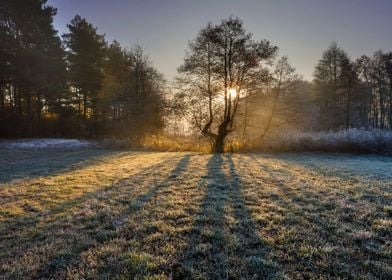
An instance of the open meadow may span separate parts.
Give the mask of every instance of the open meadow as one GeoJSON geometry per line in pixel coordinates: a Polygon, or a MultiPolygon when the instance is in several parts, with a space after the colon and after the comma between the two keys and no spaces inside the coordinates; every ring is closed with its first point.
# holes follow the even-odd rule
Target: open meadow
{"type": "Polygon", "coordinates": [[[83,1],[45,0],[0,0],[0,280],[124,279],[144,280],[392,280],[392,0],[347,0],[343,1],[303,0],[216,0],[212,1],[146,0],[83,1]]]}
{"type": "Polygon", "coordinates": [[[66,149],[49,148],[45,149],[0,149],[0,279],[114,279],[334,279],[338,278],[361,279],[392,279],[392,158],[379,156],[320,154],[203,154],[176,152],[150,152],[111,150],[94,148],[66,149]]]}

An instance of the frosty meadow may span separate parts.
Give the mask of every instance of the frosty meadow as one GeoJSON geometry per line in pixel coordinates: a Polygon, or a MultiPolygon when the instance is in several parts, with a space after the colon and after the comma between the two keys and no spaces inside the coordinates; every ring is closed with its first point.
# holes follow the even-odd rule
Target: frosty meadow
{"type": "Polygon", "coordinates": [[[25,278],[32,279],[93,279],[110,278],[153,279],[278,279],[322,278],[388,279],[391,274],[390,256],[392,200],[392,158],[372,155],[304,154],[234,154],[216,155],[176,152],[131,152],[91,148],[55,149],[7,149],[0,152],[0,237],[0,278],[7,279],[25,278]]]}
{"type": "Polygon", "coordinates": [[[338,279],[392,279],[392,40],[390,35],[392,4],[391,0],[243,0],[164,0],[82,0],[0,0],[0,280],[29,279],[239,280],[338,279]]]}

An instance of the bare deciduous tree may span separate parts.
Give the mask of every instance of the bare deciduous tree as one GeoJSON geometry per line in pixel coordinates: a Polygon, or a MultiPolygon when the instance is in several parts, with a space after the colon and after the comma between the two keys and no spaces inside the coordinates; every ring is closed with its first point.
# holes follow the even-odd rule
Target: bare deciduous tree
{"type": "Polygon", "coordinates": [[[270,85],[273,96],[272,105],[270,113],[260,136],[260,138],[264,138],[270,129],[272,125],[272,121],[277,109],[278,101],[279,97],[284,94],[297,85],[301,80],[301,76],[295,72],[295,68],[291,66],[288,60],[288,56],[283,56],[278,60],[276,64],[270,80],[271,85],[270,85]]]}
{"type": "Polygon", "coordinates": [[[181,102],[185,112],[190,118],[193,125],[199,129],[201,133],[212,140],[214,152],[223,152],[225,138],[234,128],[234,122],[238,109],[239,104],[243,99],[244,91],[264,81],[266,70],[262,63],[272,59],[277,51],[277,47],[272,46],[268,40],[254,41],[251,33],[246,32],[241,21],[237,18],[229,17],[217,25],[209,24],[201,30],[195,40],[191,41],[183,65],[178,69],[181,75],[178,80],[181,88],[177,97],[181,102]]]}

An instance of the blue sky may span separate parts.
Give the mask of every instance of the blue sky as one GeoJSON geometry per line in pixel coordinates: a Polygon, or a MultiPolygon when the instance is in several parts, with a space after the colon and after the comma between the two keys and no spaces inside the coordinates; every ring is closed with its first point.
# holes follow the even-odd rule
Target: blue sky
{"type": "Polygon", "coordinates": [[[98,32],[106,35],[106,39],[110,41],[116,39],[125,47],[131,47],[137,43],[141,44],[152,59],[156,68],[170,81],[176,74],[176,68],[181,64],[188,41],[195,37],[199,29],[211,21],[217,23],[222,19],[232,15],[240,17],[244,22],[244,27],[258,39],[267,39],[280,48],[280,55],[288,55],[291,63],[306,79],[311,79],[314,66],[331,41],[335,41],[354,58],[364,54],[370,55],[377,49],[392,50],[392,0],[257,0],[138,0],[49,0],[48,3],[58,9],[54,24],[61,34],[67,31],[66,25],[78,13],[98,28],[98,32]]]}

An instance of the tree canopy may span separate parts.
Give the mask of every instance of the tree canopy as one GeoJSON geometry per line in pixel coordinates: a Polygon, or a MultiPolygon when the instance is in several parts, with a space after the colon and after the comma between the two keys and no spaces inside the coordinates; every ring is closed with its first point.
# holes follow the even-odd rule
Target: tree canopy
{"type": "Polygon", "coordinates": [[[272,46],[268,40],[256,41],[252,39],[252,34],[245,31],[242,21],[238,18],[230,17],[217,25],[209,24],[199,32],[198,36],[189,45],[189,51],[184,60],[184,64],[179,68],[179,72],[183,74],[179,81],[182,87],[181,92],[178,96],[187,114],[194,125],[200,130],[202,134],[212,139],[215,152],[223,152],[225,138],[234,128],[236,115],[238,111],[238,106],[243,99],[242,94],[258,84],[264,82],[267,70],[262,63],[273,58],[277,51],[277,47],[272,46]]]}
{"type": "Polygon", "coordinates": [[[255,40],[253,34],[248,32],[239,18],[231,16],[218,23],[207,23],[188,44],[183,62],[178,68],[178,76],[171,88],[140,45],[125,49],[118,41],[108,42],[98,28],[79,15],[75,16],[67,26],[68,31],[60,36],[52,23],[57,10],[44,0],[1,0],[0,8],[0,137],[62,136],[67,137],[111,137],[131,139],[133,143],[142,144],[146,136],[162,134],[205,137],[215,152],[222,152],[236,141],[244,144],[262,140],[268,135],[287,130],[336,130],[354,128],[392,129],[392,53],[378,50],[372,56],[364,55],[354,59],[334,42],[323,52],[314,70],[314,80],[304,81],[291,65],[287,56],[278,56],[278,47],[267,40],[255,40]]]}

